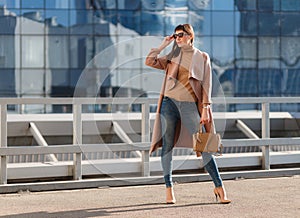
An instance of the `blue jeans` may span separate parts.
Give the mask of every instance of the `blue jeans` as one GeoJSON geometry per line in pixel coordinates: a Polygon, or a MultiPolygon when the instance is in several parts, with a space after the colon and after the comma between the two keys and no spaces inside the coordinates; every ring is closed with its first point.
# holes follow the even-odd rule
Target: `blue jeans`
{"type": "MultiPolygon", "coordinates": [[[[191,135],[199,130],[200,117],[198,111],[196,103],[192,102],[183,102],[177,101],[168,97],[164,97],[161,108],[161,118],[162,134],[162,138],[163,146],[162,144],[161,162],[163,170],[166,187],[173,187],[172,178],[172,156],[174,144],[174,140],[176,127],[177,122],[181,121],[181,125],[184,125],[188,130],[191,135]]],[[[219,187],[223,185],[214,157],[211,153],[203,152],[202,155],[204,167],[207,172],[208,172],[214,183],[215,187],[219,187]]]]}

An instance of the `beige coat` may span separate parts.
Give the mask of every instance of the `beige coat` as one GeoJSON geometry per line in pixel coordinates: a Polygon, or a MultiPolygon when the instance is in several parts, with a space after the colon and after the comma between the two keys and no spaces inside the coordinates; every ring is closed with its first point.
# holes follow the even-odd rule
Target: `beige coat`
{"type": "MultiPolygon", "coordinates": [[[[210,59],[208,54],[199,50],[194,47],[194,53],[192,59],[192,63],[189,70],[189,81],[192,88],[197,98],[197,102],[199,114],[200,116],[201,112],[203,103],[211,103],[212,77],[210,59]]],[[[162,99],[163,101],[166,79],[172,78],[176,80],[178,71],[180,58],[181,58],[181,52],[178,57],[174,58],[170,61],[168,61],[166,56],[158,57],[160,51],[156,48],[152,48],[150,52],[146,58],[145,64],[152,67],[163,70],[166,72],[162,86],[160,96],[158,102],[152,137],[150,152],[151,153],[157,149],[157,148],[162,146],[161,133],[160,111],[161,107],[162,99]]],[[[176,132],[174,146],[187,147],[192,147],[192,136],[184,129],[179,124],[176,128],[176,132]]],[[[210,131],[212,125],[205,125],[206,130],[210,131]]],[[[209,110],[212,122],[213,124],[212,114],[211,110],[209,110]]],[[[212,130],[215,132],[215,129],[212,130]]]]}

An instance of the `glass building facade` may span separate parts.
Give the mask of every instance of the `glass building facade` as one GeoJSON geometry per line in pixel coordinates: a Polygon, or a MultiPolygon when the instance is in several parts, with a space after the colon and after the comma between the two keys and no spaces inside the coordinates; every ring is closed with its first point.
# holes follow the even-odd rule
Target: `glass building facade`
{"type": "MultiPolygon", "coordinates": [[[[150,95],[154,85],[159,90],[161,82],[158,77],[152,76],[153,69],[144,66],[144,58],[150,47],[158,46],[159,40],[142,40],[141,37],[158,38],[171,34],[177,24],[188,23],[193,25],[196,35],[195,46],[208,53],[211,57],[214,74],[220,83],[225,96],[257,97],[266,96],[300,96],[300,0],[130,0],[0,0],[0,97],[72,97],[77,92],[84,96],[113,96],[118,92],[120,96],[133,96],[150,95]],[[79,85],[83,74],[85,74],[85,85],[79,85]]],[[[271,110],[286,111],[300,111],[300,106],[296,104],[290,105],[271,105],[271,110]]],[[[243,109],[258,109],[256,105],[236,105],[228,109],[232,111],[243,109]]]]}

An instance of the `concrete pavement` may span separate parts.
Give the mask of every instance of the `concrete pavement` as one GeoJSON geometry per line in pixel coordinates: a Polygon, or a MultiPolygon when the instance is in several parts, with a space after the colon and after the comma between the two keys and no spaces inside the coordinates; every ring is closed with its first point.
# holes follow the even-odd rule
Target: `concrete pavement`
{"type": "Polygon", "coordinates": [[[211,218],[240,217],[273,217],[277,218],[300,217],[300,175],[290,177],[285,177],[261,179],[250,179],[228,180],[223,181],[227,189],[228,197],[232,200],[232,204],[226,205],[216,204],[213,192],[213,186],[212,182],[202,182],[175,184],[174,188],[177,201],[176,205],[168,205],[164,203],[165,197],[165,189],[164,185],[154,185],[136,186],[90,189],[85,189],[62,191],[36,192],[23,192],[16,194],[4,194],[0,195],[0,217],[24,218],[22,217],[39,218],[44,217],[48,218],[61,217],[67,218],[88,217],[161,217],[207,217],[211,218]]]}

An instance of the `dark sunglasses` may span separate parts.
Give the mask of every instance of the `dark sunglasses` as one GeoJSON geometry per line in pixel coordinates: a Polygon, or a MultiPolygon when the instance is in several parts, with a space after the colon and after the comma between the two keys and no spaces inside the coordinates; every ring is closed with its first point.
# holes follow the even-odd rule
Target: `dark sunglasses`
{"type": "Polygon", "coordinates": [[[187,33],[181,32],[177,34],[175,34],[177,33],[173,34],[173,38],[176,39],[177,37],[181,38],[185,35],[189,35],[187,33]]]}

